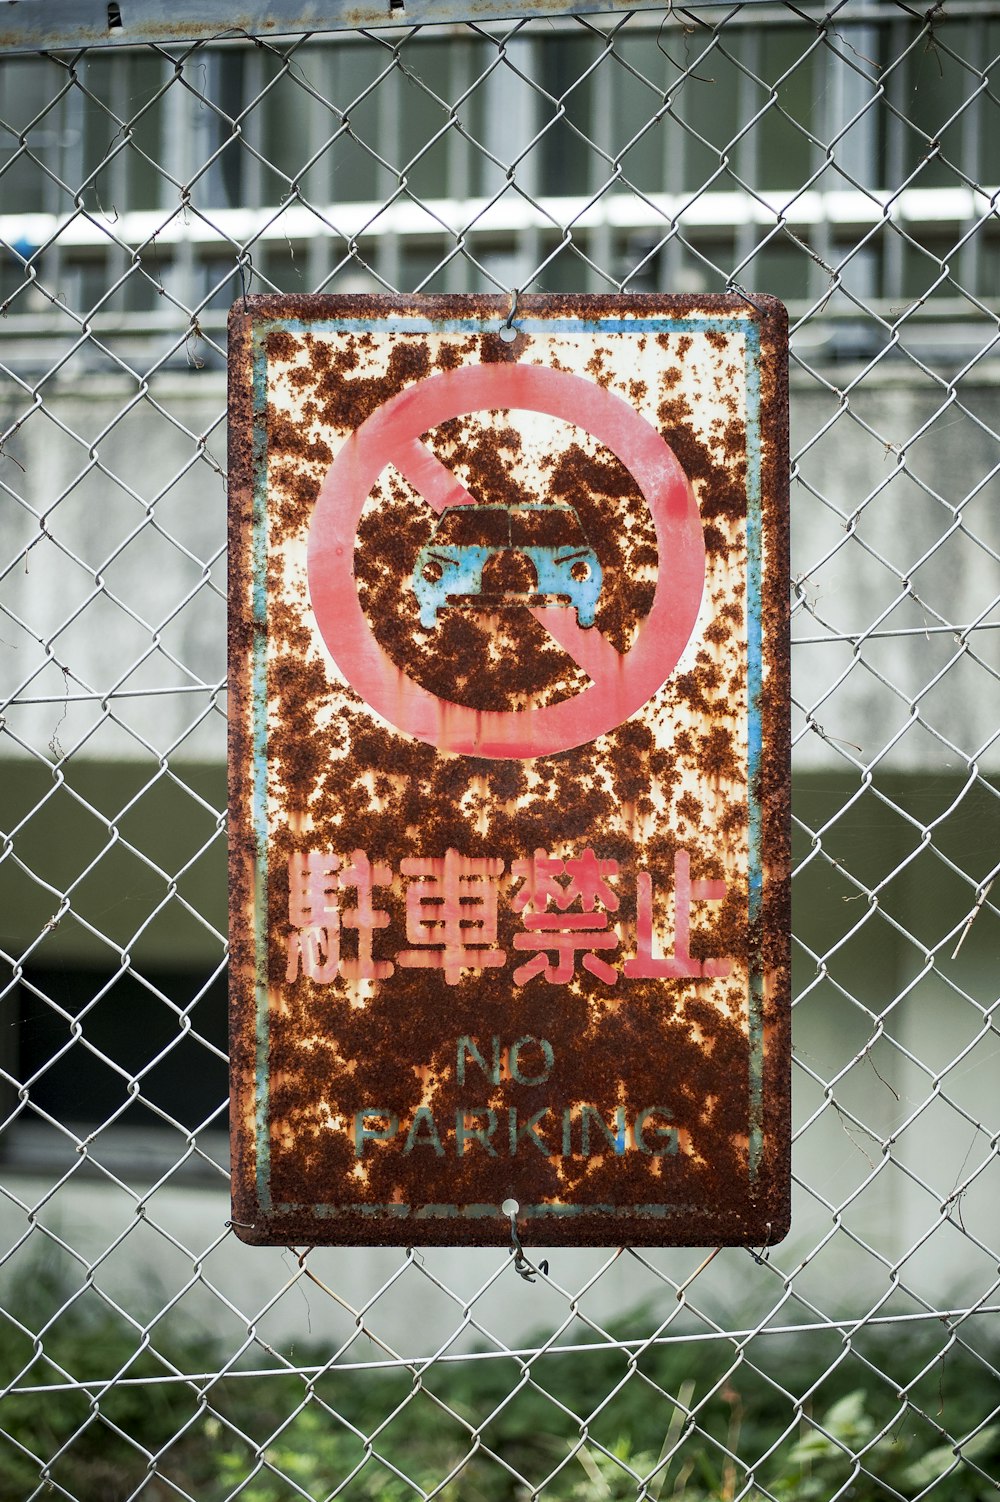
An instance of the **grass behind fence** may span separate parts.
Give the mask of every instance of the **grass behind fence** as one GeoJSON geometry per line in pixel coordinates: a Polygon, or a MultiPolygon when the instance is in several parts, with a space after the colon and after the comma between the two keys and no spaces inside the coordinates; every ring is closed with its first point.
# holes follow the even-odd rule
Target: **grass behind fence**
{"type": "MultiPolygon", "coordinates": [[[[932,1496],[936,1502],[973,1502],[996,1497],[1000,1468],[1000,1383],[983,1358],[1000,1358],[1000,1342],[977,1357],[951,1338],[942,1321],[896,1332],[864,1331],[853,1344],[830,1330],[794,1341],[758,1335],[740,1363],[733,1342],[692,1339],[683,1343],[546,1355],[526,1366],[514,1358],[438,1363],[421,1372],[332,1368],[311,1382],[296,1373],[145,1384],[110,1381],[217,1371],[225,1353],[200,1334],[147,1342],[92,1289],[76,1294],[55,1272],[35,1266],[15,1279],[7,1304],[22,1325],[43,1335],[37,1342],[7,1321],[0,1337],[0,1424],[0,1502],[16,1502],[65,1490],[84,1502],[120,1502],[137,1494],[149,1502],[187,1494],[201,1502],[283,1502],[296,1496],[398,1502],[435,1491],[446,1502],[523,1502],[543,1485],[552,1502],[599,1502],[630,1497],[708,1502],[774,1497],[778,1502],[932,1496]],[[971,1436],[957,1455],[949,1435],[971,1436]]],[[[656,1326],[656,1311],[648,1309],[612,1330],[620,1342],[656,1326]]],[[[322,1366],[326,1353],[296,1349],[296,1364],[322,1366]]]]}

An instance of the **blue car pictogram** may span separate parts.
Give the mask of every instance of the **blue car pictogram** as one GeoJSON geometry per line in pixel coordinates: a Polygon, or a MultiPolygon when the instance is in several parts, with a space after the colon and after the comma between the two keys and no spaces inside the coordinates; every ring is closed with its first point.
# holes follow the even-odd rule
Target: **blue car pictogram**
{"type": "Polygon", "coordinates": [[[412,575],[412,586],[418,602],[420,624],[427,629],[435,626],[439,610],[446,605],[477,603],[485,610],[522,605],[564,605],[575,608],[579,627],[593,626],[602,583],[602,567],[584,532],[575,508],[565,504],[524,504],[509,506],[490,503],[449,507],[441,513],[428,543],[418,552],[412,575]],[[515,556],[533,588],[491,591],[488,574],[515,556]]]}

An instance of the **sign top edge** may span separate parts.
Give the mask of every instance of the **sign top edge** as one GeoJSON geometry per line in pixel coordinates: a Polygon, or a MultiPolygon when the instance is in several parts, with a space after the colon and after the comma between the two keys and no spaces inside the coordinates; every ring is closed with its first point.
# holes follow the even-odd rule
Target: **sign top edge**
{"type": "MultiPolygon", "coordinates": [[[[251,325],[285,319],[312,321],[341,317],[378,322],[391,317],[412,317],[434,322],[458,317],[484,320],[511,319],[511,297],[504,295],[467,294],[416,296],[385,294],[277,294],[252,294],[234,301],[230,311],[230,323],[251,325]]],[[[763,293],[695,294],[555,294],[519,295],[513,310],[513,321],[575,317],[597,322],[602,319],[687,318],[696,316],[737,318],[778,327],[787,325],[787,310],[779,298],[763,293]]]]}

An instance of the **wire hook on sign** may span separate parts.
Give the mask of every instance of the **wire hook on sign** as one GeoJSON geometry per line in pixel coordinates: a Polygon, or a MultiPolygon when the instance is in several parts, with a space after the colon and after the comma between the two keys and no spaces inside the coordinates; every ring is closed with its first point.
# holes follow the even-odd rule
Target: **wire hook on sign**
{"type": "Polygon", "coordinates": [[[518,1201],[511,1199],[506,1199],[501,1206],[502,1212],[508,1216],[510,1224],[511,1242],[509,1252],[513,1253],[515,1270],[522,1279],[533,1283],[536,1279],[536,1273],[540,1271],[543,1276],[548,1276],[548,1261],[540,1261],[537,1268],[525,1257],[523,1246],[518,1232],[516,1219],[519,1208],[518,1201]]]}
{"type": "MultiPolygon", "coordinates": [[[[769,1261],[770,1249],[765,1242],[759,1254],[751,1248],[748,1248],[751,1256],[756,1264],[760,1266],[766,1265],[769,1261]]],[[[766,1234],[770,1237],[771,1227],[771,1222],[766,1222],[766,1234]]]]}
{"type": "Polygon", "coordinates": [[[249,251],[243,250],[237,260],[237,269],[240,279],[244,312],[248,311],[248,294],[253,281],[254,271],[252,257],[249,251]]]}
{"type": "Polygon", "coordinates": [[[512,325],[517,311],[518,291],[513,287],[510,291],[510,306],[506,318],[499,329],[499,336],[504,342],[511,343],[517,338],[517,332],[512,325]]]}

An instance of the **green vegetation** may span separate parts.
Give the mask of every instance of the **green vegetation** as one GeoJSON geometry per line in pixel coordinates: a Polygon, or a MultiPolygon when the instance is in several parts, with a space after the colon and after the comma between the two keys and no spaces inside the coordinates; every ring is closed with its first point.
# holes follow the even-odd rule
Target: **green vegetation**
{"type": "MultiPolygon", "coordinates": [[[[757,1336],[742,1361],[731,1341],[699,1338],[645,1349],[640,1343],[657,1319],[650,1309],[613,1333],[631,1346],[542,1356],[528,1367],[513,1358],[438,1362],[424,1371],[331,1369],[316,1377],[243,1375],[130,1385],[111,1381],[217,1371],[221,1353],[207,1337],[167,1338],[154,1327],[147,1340],[92,1289],[76,1293],[53,1272],[35,1266],[6,1290],[4,1301],[18,1323],[42,1336],[35,1342],[10,1319],[0,1326],[0,1386],[13,1389],[0,1399],[0,1502],[68,1493],[83,1502],[119,1502],[138,1493],[146,1502],[188,1495],[200,1502],[272,1502],[339,1495],[357,1502],[405,1502],[432,1491],[445,1502],[527,1502],[538,1488],[548,1502],[615,1502],[619,1499],[797,1502],[930,1497],[936,1502],[972,1502],[995,1497],[1000,1464],[1000,1384],[991,1365],[950,1340],[941,1323],[922,1324],[909,1334],[861,1333],[848,1348],[836,1333],[818,1330],[796,1340],[757,1336]]],[[[321,1366],[324,1354],[295,1350],[296,1364],[321,1366]]]]}

